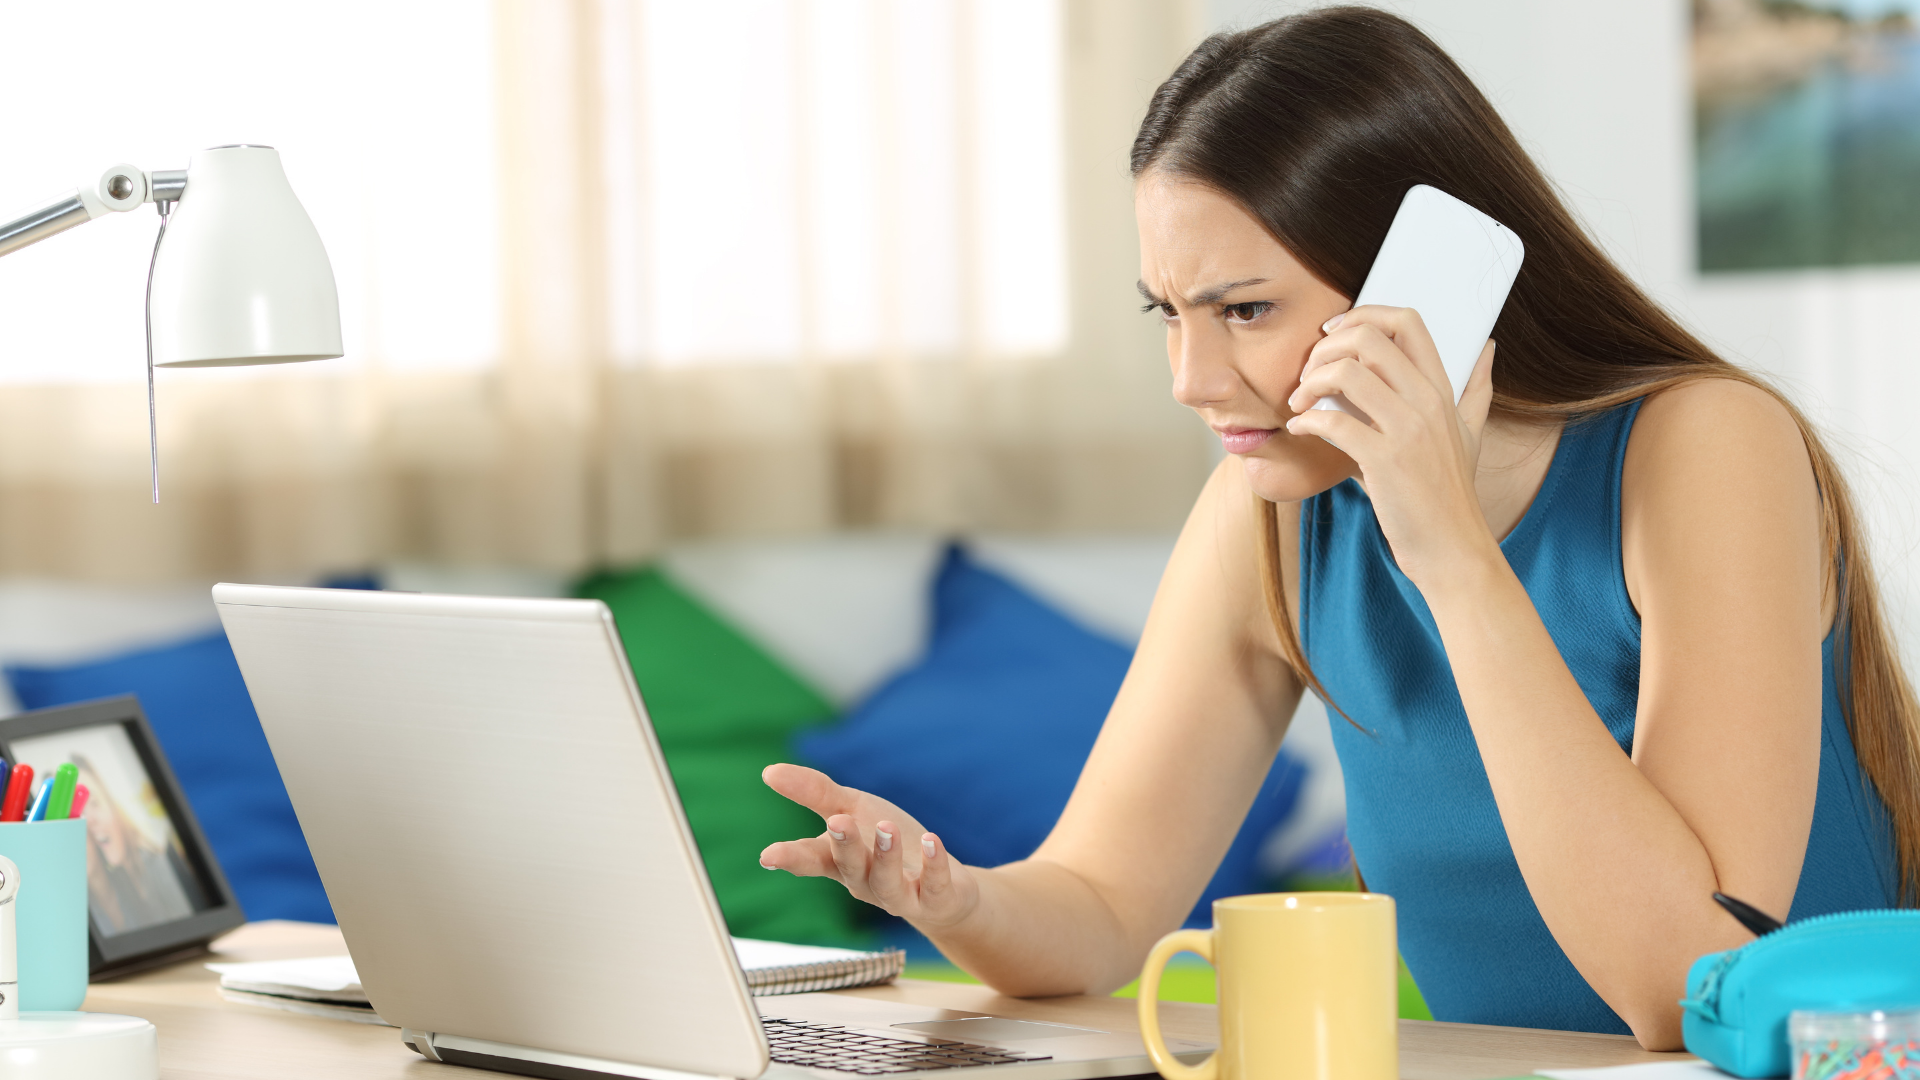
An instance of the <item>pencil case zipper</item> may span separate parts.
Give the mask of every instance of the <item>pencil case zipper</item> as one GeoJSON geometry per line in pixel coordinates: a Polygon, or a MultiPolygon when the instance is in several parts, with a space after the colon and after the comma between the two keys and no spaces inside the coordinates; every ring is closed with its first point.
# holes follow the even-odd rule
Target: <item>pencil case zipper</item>
{"type": "Polygon", "coordinates": [[[1760,937],[1744,946],[1723,952],[1702,978],[1698,990],[1681,1001],[1682,1007],[1716,1024],[1723,1023],[1720,1012],[1722,991],[1731,976],[1744,964],[1751,964],[1782,948],[1788,948],[1824,937],[1851,936],[1863,931],[1882,930],[1920,932],[1920,911],[1875,909],[1810,917],[1789,924],[1760,937]]]}

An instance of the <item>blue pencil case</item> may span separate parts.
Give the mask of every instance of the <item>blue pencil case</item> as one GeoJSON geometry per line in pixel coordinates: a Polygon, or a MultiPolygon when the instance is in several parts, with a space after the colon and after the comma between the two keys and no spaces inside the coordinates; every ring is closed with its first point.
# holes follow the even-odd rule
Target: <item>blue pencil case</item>
{"type": "Polygon", "coordinates": [[[1685,1048],[1730,1074],[1745,1078],[1786,1077],[1791,1072],[1787,1020],[1793,1010],[1843,1011],[1892,1010],[1920,1006],[1920,910],[1864,910],[1803,919],[1769,933],[1737,949],[1703,955],[1690,967],[1683,1009],[1685,1048]]]}

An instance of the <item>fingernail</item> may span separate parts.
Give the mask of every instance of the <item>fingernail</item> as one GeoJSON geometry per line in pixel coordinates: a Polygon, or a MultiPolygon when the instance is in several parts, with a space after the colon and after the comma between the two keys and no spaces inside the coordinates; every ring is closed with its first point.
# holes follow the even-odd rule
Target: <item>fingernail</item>
{"type": "Polygon", "coordinates": [[[1323,332],[1329,333],[1340,326],[1344,319],[1345,312],[1332,318],[1322,325],[1323,332]]]}
{"type": "Polygon", "coordinates": [[[934,858],[937,854],[937,845],[934,837],[931,834],[923,836],[921,843],[923,854],[926,858],[934,858]]]}
{"type": "Polygon", "coordinates": [[[836,841],[845,841],[846,837],[845,833],[830,829],[828,831],[830,836],[836,841]]]}
{"type": "Polygon", "coordinates": [[[1285,422],[1284,426],[1287,431],[1291,434],[1295,433],[1294,426],[1297,419],[1297,418],[1291,418],[1285,422]]]}
{"type": "Polygon", "coordinates": [[[779,869],[775,866],[761,860],[760,864],[763,869],[774,870],[779,869]]]}
{"type": "Polygon", "coordinates": [[[878,849],[882,852],[890,851],[892,847],[893,835],[885,831],[877,830],[878,842],[878,849]]]}

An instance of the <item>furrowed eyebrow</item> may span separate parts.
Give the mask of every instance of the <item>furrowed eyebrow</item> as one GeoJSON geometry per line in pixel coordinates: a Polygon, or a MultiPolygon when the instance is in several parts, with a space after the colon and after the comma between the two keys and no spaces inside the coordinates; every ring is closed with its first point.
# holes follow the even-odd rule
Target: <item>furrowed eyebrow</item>
{"type": "MultiPolygon", "coordinates": [[[[1264,284],[1269,280],[1262,278],[1240,280],[1217,285],[1202,291],[1192,298],[1191,303],[1195,307],[1216,304],[1228,294],[1240,288],[1256,285],[1264,284]]],[[[1141,296],[1152,305],[1157,306],[1168,302],[1153,293],[1143,281],[1137,281],[1136,286],[1141,296]]]]}
{"type": "Polygon", "coordinates": [[[1191,301],[1195,306],[1205,306],[1218,303],[1228,294],[1240,288],[1267,283],[1268,279],[1256,278],[1236,281],[1215,286],[1196,294],[1191,301]]]}

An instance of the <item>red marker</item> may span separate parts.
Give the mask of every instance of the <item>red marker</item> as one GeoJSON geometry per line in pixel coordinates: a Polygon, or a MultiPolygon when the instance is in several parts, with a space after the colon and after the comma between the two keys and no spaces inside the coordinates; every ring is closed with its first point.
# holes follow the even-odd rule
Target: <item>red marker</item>
{"type": "Polygon", "coordinates": [[[0,802],[0,822],[23,822],[31,792],[34,773],[32,767],[25,764],[18,764],[13,768],[5,793],[4,800],[0,802]]]}
{"type": "Polygon", "coordinates": [[[83,783],[76,786],[68,814],[68,819],[76,819],[81,818],[90,795],[89,789],[83,783]]]}

